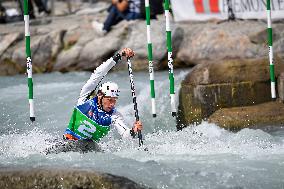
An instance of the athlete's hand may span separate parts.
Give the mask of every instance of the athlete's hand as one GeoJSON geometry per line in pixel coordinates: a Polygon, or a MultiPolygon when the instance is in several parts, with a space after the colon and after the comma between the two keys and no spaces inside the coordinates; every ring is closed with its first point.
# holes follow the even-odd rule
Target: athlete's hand
{"type": "Polygon", "coordinates": [[[134,56],[135,54],[133,50],[129,48],[124,48],[123,50],[122,48],[121,55],[127,57],[125,58],[130,58],[134,56]]]}
{"type": "Polygon", "coordinates": [[[136,121],[134,124],[133,129],[135,133],[137,133],[139,129],[141,131],[143,128],[142,122],[140,121],[136,121]]]}

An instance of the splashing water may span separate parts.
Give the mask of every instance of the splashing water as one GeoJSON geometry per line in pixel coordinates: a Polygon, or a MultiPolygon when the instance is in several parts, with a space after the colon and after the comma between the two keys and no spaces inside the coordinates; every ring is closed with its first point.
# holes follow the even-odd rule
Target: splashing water
{"type": "MultiPolygon", "coordinates": [[[[244,129],[236,133],[230,132],[220,128],[216,125],[203,122],[199,125],[191,125],[183,130],[177,132],[175,126],[175,119],[171,117],[170,106],[168,72],[156,72],[155,79],[157,110],[158,118],[152,119],[150,98],[149,79],[148,73],[134,73],[134,77],[139,114],[144,126],[143,134],[145,146],[138,148],[138,140],[120,140],[114,130],[100,142],[103,152],[95,152],[83,153],[73,152],[45,155],[44,150],[54,144],[55,141],[61,137],[67,125],[81,88],[91,73],[80,72],[64,74],[56,73],[40,75],[35,75],[34,84],[36,123],[29,123],[26,78],[22,76],[10,77],[1,77],[0,84],[1,125],[0,130],[0,153],[1,167],[23,168],[73,168],[83,170],[95,170],[127,177],[139,183],[155,188],[163,189],[206,188],[284,188],[284,129],[271,127],[268,131],[249,129],[244,129]],[[143,151],[146,146],[149,151],[143,151]]],[[[135,121],[129,80],[127,72],[109,73],[105,80],[117,81],[121,89],[121,96],[118,102],[118,109],[124,116],[127,123],[131,125],[135,121]]],[[[181,81],[190,70],[176,70],[175,79],[178,93],[181,81]]]]}

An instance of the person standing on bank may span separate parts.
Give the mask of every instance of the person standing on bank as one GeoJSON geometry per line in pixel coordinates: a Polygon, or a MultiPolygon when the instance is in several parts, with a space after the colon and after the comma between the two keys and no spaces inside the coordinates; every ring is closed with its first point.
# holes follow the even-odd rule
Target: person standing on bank
{"type": "Polygon", "coordinates": [[[109,13],[106,19],[103,24],[93,20],[92,24],[93,28],[100,34],[103,35],[110,31],[112,26],[117,24],[121,21],[123,20],[127,20],[128,21],[142,18],[140,10],[141,3],[140,1],[142,0],[112,0],[112,4],[109,9],[108,8],[109,13]]]}
{"type": "Polygon", "coordinates": [[[136,121],[131,129],[126,125],[122,116],[116,109],[115,106],[117,100],[120,92],[117,84],[113,82],[107,82],[100,85],[100,83],[111,68],[117,64],[121,60],[122,56],[129,58],[134,56],[134,51],[128,48],[125,48],[118,52],[112,57],[95,69],[90,78],[83,87],[80,94],[77,104],[73,111],[73,113],[68,126],[63,136],[67,140],[91,140],[97,142],[106,135],[113,128],[115,128],[122,138],[130,138],[135,136],[138,131],[143,129],[141,121],[136,121]],[[97,94],[92,99],[91,95],[98,88],[97,94]]]}

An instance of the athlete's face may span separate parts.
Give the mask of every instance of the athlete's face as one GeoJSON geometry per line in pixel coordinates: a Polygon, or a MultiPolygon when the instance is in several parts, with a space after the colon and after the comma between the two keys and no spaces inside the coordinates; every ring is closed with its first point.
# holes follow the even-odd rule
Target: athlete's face
{"type": "Polygon", "coordinates": [[[115,106],[117,99],[116,97],[104,97],[102,100],[103,110],[107,112],[110,112],[115,106]]]}

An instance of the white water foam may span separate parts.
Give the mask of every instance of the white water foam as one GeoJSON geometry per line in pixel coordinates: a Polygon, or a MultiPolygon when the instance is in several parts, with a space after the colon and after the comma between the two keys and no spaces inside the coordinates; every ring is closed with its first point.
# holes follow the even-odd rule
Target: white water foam
{"type": "Polygon", "coordinates": [[[126,141],[114,140],[102,144],[104,150],[115,153],[117,155],[127,158],[133,158],[140,161],[175,159],[182,159],[187,160],[193,157],[203,155],[214,155],[218,154],[223,155],[225,154],[238,155],[244,158],[260,158],[269,154],[284,154],[283,141],[276,140],[273,136],[261,130],[248,129],[244,129],[237,133],[233,133],[220,128],[214,124],[210,124],[207,122],[202,122],[200,125],[188,127],[179,132],[173,131],[159,131],[155,133],[145,135],[144,148],[147,147],[149,151],[143,157],[137,150],[138,140],[134,141],[126,141]]]}
{"type": "Polygon", "coordinates": [[[32,130],[25,133],[11,133],[8,135],[4,135],[0,136],[0,149],[1,157],[3,157],[4,156],[6,160],[17,158],[25,158],[31,155],[36,154],[41,154],[46,148],[50,146],[53,142],[52,142],[55,137],[48,133],[43,131],[36,127],[35,126],[32,130]]]}

